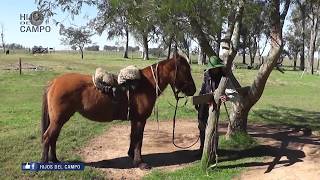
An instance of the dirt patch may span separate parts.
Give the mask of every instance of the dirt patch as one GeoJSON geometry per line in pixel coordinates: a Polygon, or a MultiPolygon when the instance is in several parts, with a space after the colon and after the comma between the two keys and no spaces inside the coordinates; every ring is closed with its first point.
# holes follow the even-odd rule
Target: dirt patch
{"type": "Polygon", "coordinates": [[[279,127],[280,126],[275,127],[262,125],[254,125],[256,126],[251,126],[249,130],[251,135],[257,139],[261,145],[259,150],[254,151],[258,157],[259,152],[264,157],[269,157],[262,162],[258,162],[244,165],[246,167],[251,167],[246,172],[235,178],[236,179],[243,179],[248,180],[252,179],[267,180],[276,180],[280,179],[291,180],[304,179],[313,180],[319,179],[320,175],[320,168],[319,164],[320,160],[320,137],[316,136],[306,136],[304,131],[300,129],[287,127],[283,126],[279,127]]]}
{"type": "MultiPolygon", "coordinates": [[[[242,151],[232,150],[219,150],[220,156],[225,156],[229,157],[226,161],[250,157],[267,157],[259,161],[233,165],[220,168],[228,168],[247,167],[249,170],[234,179],[311,179],[319,179],[320,175],[320,138],[316,136],[306,136],[300,129],[283,126],[261,125],[249,125],[248,130],[249,134],[258,140],[260,145],[252,149],[242,151]]],[[[132,162],[127,156],[127,152],[129,145],[130,124],[126,125],[117,125],[111,128],[104,134],[92,140],[80,153],[86,165],[98,168],[103,171],[108,179],[139,179],[151,171],[144,171],[132,167],[132,162]]],[[[144,160],[148,163],[155,169],[162,169],[168,171],[172,171],[187,166],[198,159],[196,150],[199,146],[199,143],[188,150],[182,150],[173,146],[172,141],[172,121],[164,121],[160,122],[159,130],[156,122],[148,121],[145,130],[142,151],[144,160]]],[[[198,138],[197,121],[178,121],[176,133],[176,140],[177,144],[184,146],[190,145],[198,138]]],[[[219,132],[226,132],[226,124],[220,126],[219,132]]]]}
{"type": "MultiPolygon", "coordinates": [[[[92,140],[80,153],[83,159],[87,164],[85,165],[96,167],[100,169],[105,173],[107,178],[114,179],[139,179],[151,171],[143,171],[137,168],[133,168],[131,159],[128,158],[127,153],[129,146],[130,124],[127,125],[117,125],[111,128],[104,134],[92,140]]],[[[142,150],[142,154],[145,161],[155,169],[175,170],[184,167],[193,162],[199,159],[196,155],[196,151],[199,147],[199,143],[187,150],[182,150],[175,147],[172,143],[172,121],[161,121],[159,125],[159,132],[158,129],[158,124],[153,121],[149,121],[146,125],[144,135],[142,150]]],[[[187,146],[195,142],[198,137],[197,121],[179,121],[178,119],[176,126],[176,135],[175,143],[181,146],[187,146]]]]}

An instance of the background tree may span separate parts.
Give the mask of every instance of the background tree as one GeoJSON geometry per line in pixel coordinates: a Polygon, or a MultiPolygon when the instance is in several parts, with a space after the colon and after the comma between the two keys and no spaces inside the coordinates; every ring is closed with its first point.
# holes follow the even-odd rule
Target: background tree
{"type": "Polygon", "coordinates": [[[258,53],[260,48],[259,43],[264,35],[267,36],[269,35],[267,26],[265,22],[266,22],[266,16],[265,16],[267,8],[266,9],[264,3],[257,3],[249,1],[248,1],[244,10],[244,15],[243,19],[241,23],[240,34],[242,42],[240,45],[241,50],[243,58],[243,64],[246,64],[245,59],[245,54],[248,52],[250,59],[250,65],[252,68],[257,53],[258,53]]]}
{"type": "Polygon", "coordinates": [[[125,45],[123,58],[128,58],[129,40],[129,23],[127,17],[128,17],[128,13],[131,3],[127,3],[127,1],[119,1],[105,0],[101,0],[103,1],[98,1],[97,6],[98,12],[97,17],[92,20],[90,24],[93,25],[94,29],[101,35],[103,31],[107,31],[108,35],[107,39],[112,39],[116,37],[124,37],[126,42],[125,45]]]}
{"type": "Polygon", "coordinates": [[[301,51],[302,47],[302,40],[301,36],[297,35],[301,32],[297,32],[297,29],[291,25],[290,25],[288,29],[288,33],[286,33],[284,39],[285,37],[285,44],[286,48],[289,53],[290,56],[288,57],[291,59],[293,59],[293,70],[296,70],[297,61],[299,52],[301,51]]]}
{"type": "Polygon", "coordinates": [[[1,24],[1,35],[2,45],[4,53],[6,52],[6,49],[4,39],[4,26],[5,25],[1,24]]]}
{"type": "Polygon", "coordinates": [[[76,51],[77,50],[77,46],[73,45],[71,47],[72,50],[76,51]]]}
{"type": "Polygon", "coordinates": [[[84,27],[76,28],[72,27],[66,28],[62,27],[59,32],[62,37],[63,35],[63,38],[61,40],[62,44],[66,45],[75,46],[80,49],[81,55],[81,59],[83,59],[83,50],[85,45],[91,43],[90,37],[93,35],[91,32],[84,27]]]}
{"type": "Polygon", "coordinates": [[[85,46],[85,50],[88,51],[99,51],[99,45],[94,45],[86,47],[85,46]]]}
{"type": "Polygon", "coordinates": [[[310,74],[314,74],[314,55],[316,48],[316,43],[318,32],[319,21],[320,11],[320,1],[318,0],[310,0],[308,6],[309,4],[308,13],[308,20],[310,21],[309,24],[311,32],[310,33],[309,47],[308,64],[308,71],[312,73],[310,74]]]}
{"type": "Polygon", "coordinates": [[[300,18],[295,19],[297,20],[302,24],[300,25],[302,32],[301,31],[302,36],[302,44],[300,58],[300,70],[304,70],[305,66],[305,46],[306,28],[306,20],[307,12],[306,14],[307,8],[307,0],[297,0],[296,2],[298,9],[300,13],[300,18]]]}

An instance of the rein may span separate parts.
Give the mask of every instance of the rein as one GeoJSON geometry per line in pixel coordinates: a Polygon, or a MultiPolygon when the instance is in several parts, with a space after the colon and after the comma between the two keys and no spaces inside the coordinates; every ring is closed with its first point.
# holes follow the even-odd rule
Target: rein
{"type": "MultiPolygon", "coordinates": [[[[175,63],[175,69],[174,84],[170,84],[171,87],[174,94],[174,96],[176,100],[175,109],[173,117],[173,123],[172,142],[175,147],[182,149],[187,149],[195,145],[199,141],[200,137],[199,135],[197,139],[195,142],[188,146],[184,147],[180,146],[175,143],[175,134],[176,120],[176,116],[178,108],[179,100],[183,98],[186,98],[186,96],[179,96],[179,92],[180,94],[181,90],[175,88],[176,81],[177,77],[177,69],[178,71],[177,63],[175,63]]],[[[159,86],[158,75],[158,64],[157,62],[155,70],[151,65],[150,67],[154,81],[155,81],[155,89],[156,99],[159,95],[159,91],[160,93],[162,92],[159,86]]],[[[158,124],[158,130],[159,132],[159,127],[158,110],[158,106],[157,101],[155,106],[154,113],[155,115],[156,113],[156,117],[158,124]]],[[[187,98],[186,100],[183,106],[185,106],[187,103],[187,98]]],[[[182,89],[185,88],[184,86],[182,89]]],[[[170,105],[172,104],[170,103],[169,103],[170,105]]]]}

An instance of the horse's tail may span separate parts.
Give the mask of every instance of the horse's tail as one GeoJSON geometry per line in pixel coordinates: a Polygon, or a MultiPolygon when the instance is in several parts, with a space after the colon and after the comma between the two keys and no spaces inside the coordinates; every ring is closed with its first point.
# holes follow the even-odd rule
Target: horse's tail
{"type": "Polygon", "coordinates": [[[45,89],[43,94],[42,109],[41,126],[41,142],[43,142],[43,138],[44,134],[48,128],[50,123],[50,121],[48,109],[48,100],[47,96],[50,85],[48,85],[45,89]]]}

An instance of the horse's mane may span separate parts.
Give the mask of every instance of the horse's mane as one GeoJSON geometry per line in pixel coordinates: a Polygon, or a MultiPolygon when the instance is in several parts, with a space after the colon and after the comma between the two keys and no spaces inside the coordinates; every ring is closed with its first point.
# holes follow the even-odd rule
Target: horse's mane
{"type": "Polygon", "coordinates": [[[183,57],[181,58],[187,62],[189,61],[189,60],[188,56],[181,51],[180,52],[176,52],[176,54],[174,54],[170,57],[172,58],[161,60],[158,62],[150,65],[144,68],[143,68],[139,70],[143,70],[149,68],[151,67],[149,66],[155,66],[157,64],[161,64],[163,63],[174,59],[174,56],[178,56],[183,57]]]}

